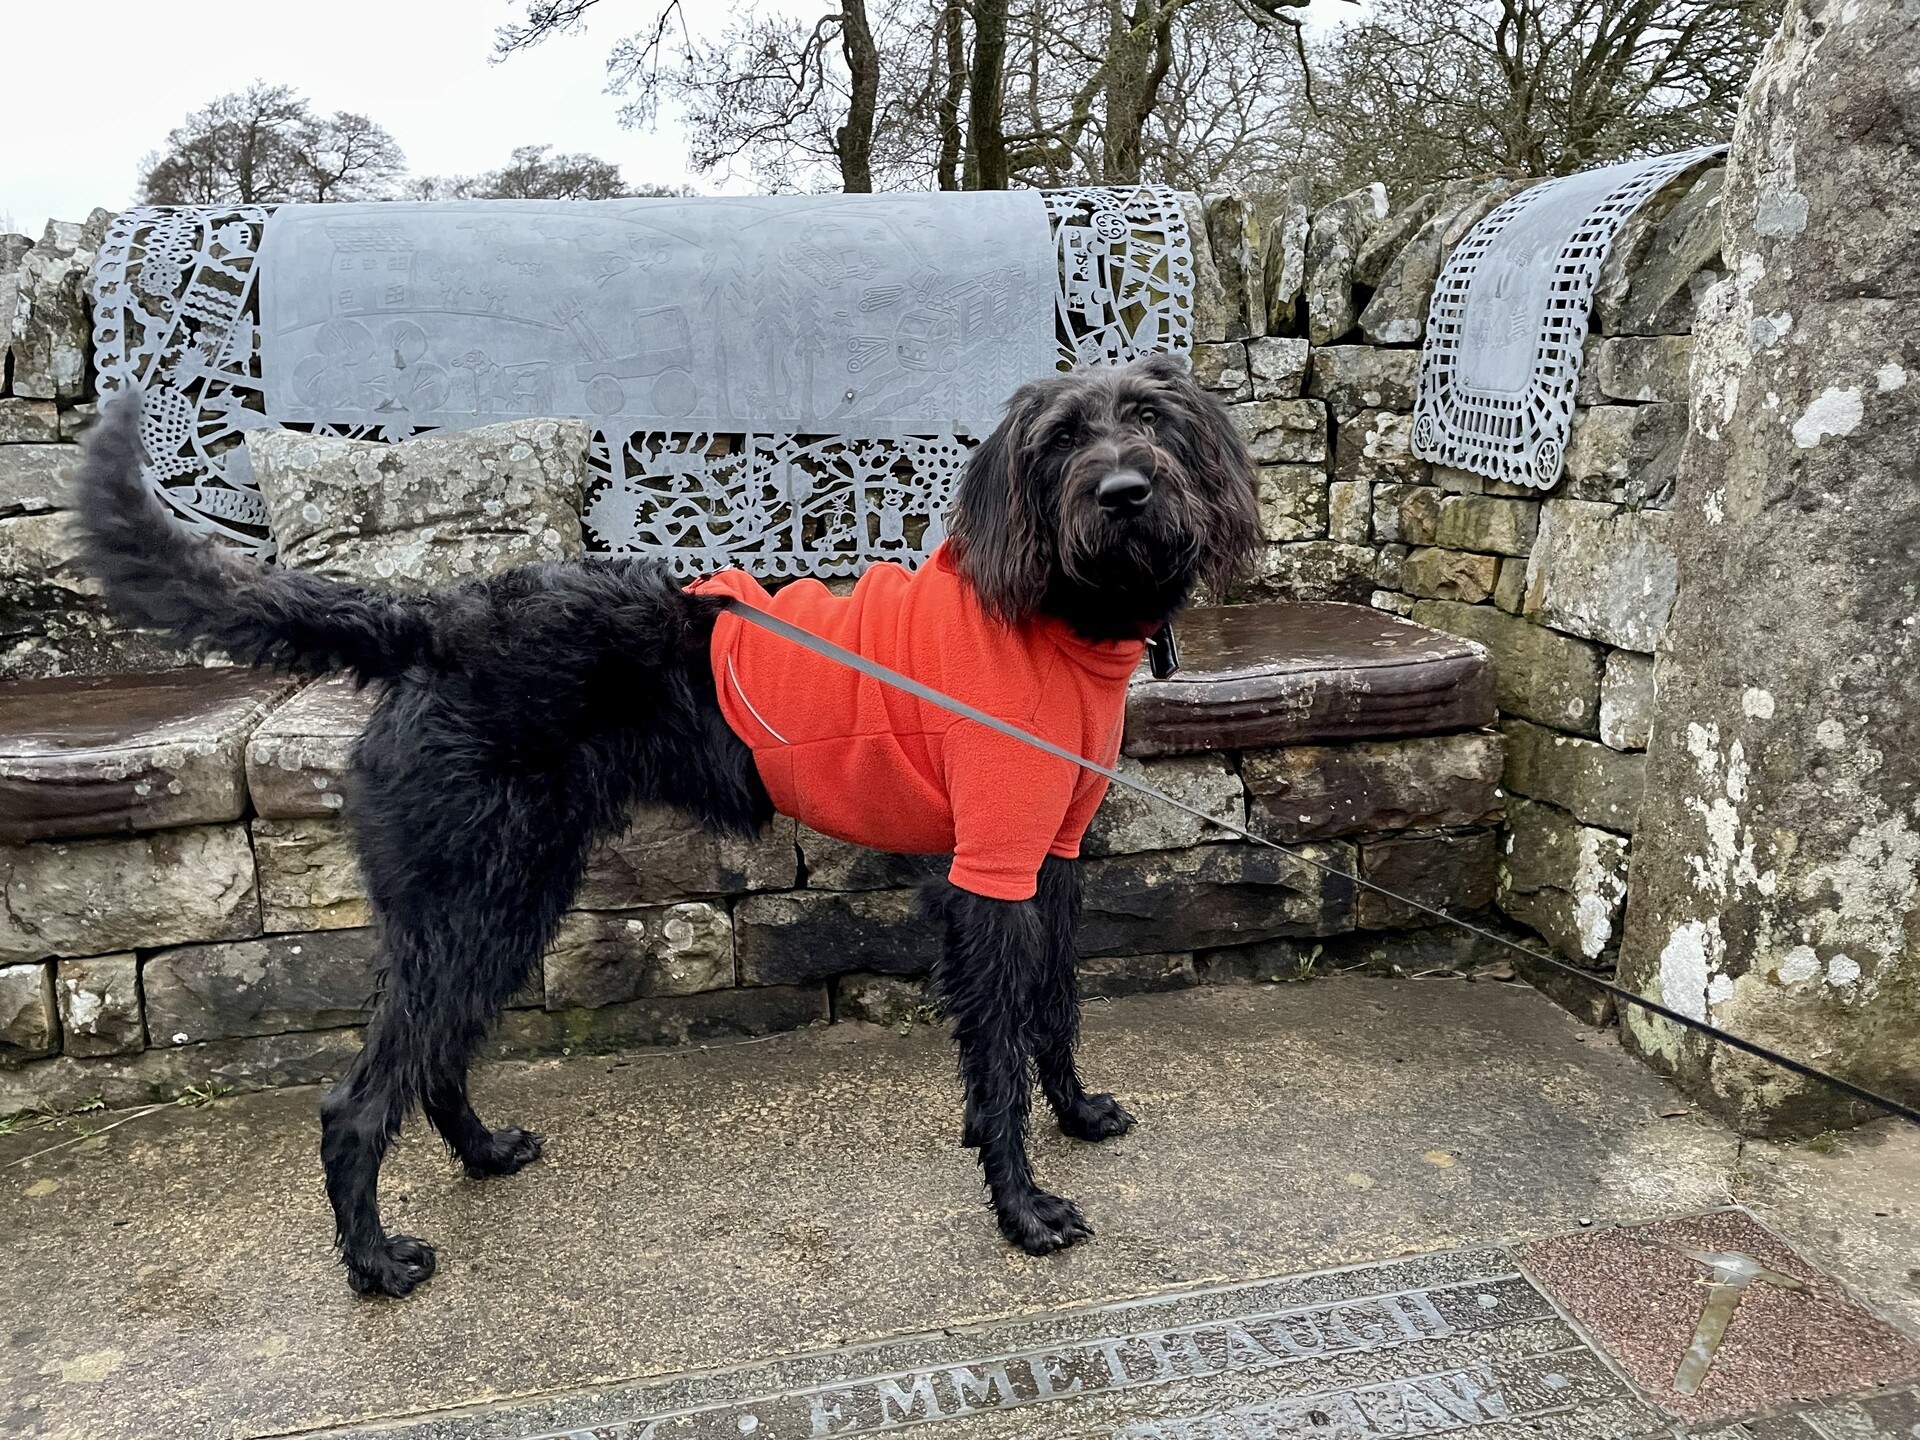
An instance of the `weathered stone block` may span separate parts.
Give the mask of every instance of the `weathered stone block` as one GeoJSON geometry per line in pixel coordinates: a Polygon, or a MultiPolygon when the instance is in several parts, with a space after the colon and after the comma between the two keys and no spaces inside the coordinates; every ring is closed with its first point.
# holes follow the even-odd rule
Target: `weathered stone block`
{"type": "Polygon", "coordinates": [[[1336,541],[1364,546],[1369,540],[1371,532],[1371,485],[1363,480],[1338,480],[1328,486],[1328,537],[1336,541]]]}
{"type": "Polygon", "coordinates": [[[184,828],[113,839],[0,846],[0,885],[4,885],[6,908],[0,916],[0,961],[90,955],[191,941],[234,939],[261,933],[253,856],[244,826],[236,824],[184,828]]]}
{"type": "Polygon", "coordinates": [[[55,989],[64,1039],[63,1052],[76,1057],[131,1053],[144,1049],[146,1039],[140,992],[138,959],[132,952],[79,959],[63,959],[57,963],[55,989]]]}
{"type": "MultiPolygon", "coordinates": [[[[1315,974],[1351,970],[1390,975],[1472,970],[1475,966],[1504,958],[1508,953],[1494,942],[1456,928],[1435,923],[1394,929],[1389,933],[1365,931],[1319,938],[1280,938],[1227,949],[1203,952],[1195,961],[1205,984],[1283,983],[1310,980],[1315,974]]],[[[1477,917],[1474,923],[1483,928],[1505,929],[1493,915],[1477,917]]]]}
{"type": "Polygon", "coordinates": [[[1558,806],[1585,823],[1628,835],[1632,832],[1643,784],[1645,755],[1619,752],[1597,742],[1571,736],[1522,720],[1502,720],[1500,727],[1507,740],[1506,788],[1512,793],[1558,806]]]}
{"type": "MultiPolygon", "coordinates": [[[[55,1054],[61,1046],[51,967],[43,963],[0,965],[0,1066],[55,1054]]],[[[36,1101],[0,1109],[0,1115],[9,1114],[36,1101]]]]}
{"type": "MultiPolygon", "coordinates": [[[[1294,855],[1245,844],[1224,844],[1090,861],[1087,867],[1078,947],[1083,955],[1132,955],[1177,953],[1276,936],[1336,933],[1353,927],[1353,883],[1318,871],[1294,855]]],[[[1351,847],[1338,844],[1305,847],[1302,852],[1352,874],[1351,847]]]]}
{"type": "Polygon", "coordinates": [[[41,244],[26,254],[16,269],[18,293],[12,327],[13,394],[34,399],[78,399],[85,393],[87,352],[91,331],[86,279],[94,257],[91,251],[70,251],[41,244]]]}
{"type": "Polygon", "coordinates": [[[264,931],[279,932],[359,928],[372,923],[365,887],[345,824],[337,819],[305,818],[288,820],[256,819],[251,826],[264,931]]]}
{"type": "Polygon", "coordinates": [[[1268,333],[1281,334],[1296,329],[1303,298],[1307,241],[1310,227],[1309,205],[1310,184],[1306,177],[1293,177],[1286,186],[1283,200],[1267,225],[1263,273],[1268,333]]]}
{"type": "Polygon", "coordinates": [[[1492,479],[1464,469],[1436,465],[1432,469],[1432,482],[1448,494],[1498,497],[1536,501],[1540,500],[1540,492],[1529,486],[1492,479]]]}
{"type": "Polygon", "coordinates": [[[1621,650],[1609,653],[1602,682],[1600,708],[1600,735],[1603,742],[1615,749],[1640,750],[1648,746],[1655,703],[1654,662],[1652,657],[1621,650]]]}
{"type": "Polygon", "coordinates": [[[833,985],[833,1014],[836,1021],[855,1021],[892,1027],[909,1026],[916,1023],[935,1023],[936,1017],[924,982],[916,978],[865,973],[838,976],[833,985]]]}
{"type": "Polygon", "coordinates": [[[1319,401],[1310,399],[1289,399],[1250,402],[1226,407],[1230,418],[1257,464],[1324,464],[1328,457],[1327,422],[1325,409],[1319,401]]]}
{"type": "Polygon", "coordinates": [[[1528,554],[1533,545],[1540,517],[1540,505],[1534,500],[1501,498],[1485,495],[1447,495],[1442,499],[1435,543],[1449,548],[1518,556],[1528,554]]]}
{"type": "Polygon", "coordinates": [[[1368,601],[1369,607],[1410,619],[1413,606],[1416,602],[1413,598],[1393,591],[1380,590],[1374,592],[1368,601]]]}
{"type": "MultiPolygon", "coordinates": [[[[1453,834],[1410,835],[1362,844],[1360,851],[1360,873],[1365,879],[1417,904],[1454,913],[1482,909],[1493,903],[1497,886],[1498,838],[1493,830],[1477,830],[1453,834]]],[[[1427,923],[1432,917],[1412,904],[1363,888],[1358,890],[1356,920],[1361,929],[1383,929],[1427,923]]]]}
{"type": "Polygon", "coordinates": [[[163,950],[146,958],[141,975],[150,1043],[157,1047],[186,1045],[208,1040],[359,1025],[370,1016],[378,991],[375,930],[366,928],[269,937],[229,944],[195,945],[163,950]]]}
{"type": "Polygon", "coordinates": [[[1245,200],[1236,193],[1204,197],[1207,247],[1220,278],[1228,321],[1221,337],[1232,341],[1264,330],[1265,310],[1257,249],[1258,226],[1245,200]]]}
{"type": "Polygon", "coordinates": [[[1502,610],[1510,614],[1520,615],[1525,607],[1528,560],[1518,557],[1506,557],[1501,559],[1493,596],[1494,603],[1502,610]]]}
{"type": "Polygon", "coordinates": [[[936,927],[917,913],[913,891],[900,890],[841,892],[811,891],[749,895],[734,908],[735,953],[742,985],[806,984],[854,969],[893,974],[922,974],[930,967],[938,946],[936,927]]]}
{"type": "Polygon", "coordinates": [[[1303,337],[1268,336],[1250,340],[1247,344],[1247,356],[1251,374],[1252,398],[1261,400],[1297,397],[1301,394],[1310,362],[1311,351],[1309,342],[1303,337]]]}
{"type": "Polygon", "coordinates": [[[1442,493],[1430,486],[1413,484],[1375,484],[1373,488],[1372,526],[1375,541],[1419,545],[1432,545],[1437,532],[1442,493]]]}
{"type": "Polygon", "coordinates": [[[1197,384],[1228,402],[1241,402],[1254,398],[1245,341],[1234,341],[1194,344],[1191,354],[1192,375],[1197,384]]]}
{"type": "Polygon", "coordinates": [[[1356,255],[1353,274],[1356,284],[1372,289],[1380,284],[1390,266],[1415,234],[1430,220],[1443,203],[1450,198],[1451,187],[1431,187],[1413,196],[1403,208],[1391,212],[1373,231],[1356,255]]]}
{"type": "Polygon", "coordinates": [[[1500,862],[1498,903],[1503,912],[1538,932],[1562,955],[1589,961],[1598,959],[1618,942],[1627,890],[1629,842],[1622,836],[1584,825],[1564,810],[1515,796],[1508,805],[1508,835],[1500,862]]]}
{"type": "Polygon", "coordinates": [[[619,910],[697,896],[791,887],[796,883],[799,861],[793,820],[778,815],[756,836],[747,839],[716,834],[686,815],[663,806],[640,807],[627,831],[595,846],[574,903],[584,910],[619,910]]]}
{"type": "Polygon", "coordinates": [[[1076,967],[1079,992],[1083,999],[1109,998],[1190,988],[1202,983],[1192,953],[1081,957],[1076,967]]]}
{"type": "Polygon", "coordinates": [[[1424,546],[1411,551],[1401,566],[1401,589],[1417,597],[1475,604],[1490,598],[1497,580],[1501,560],[1495,556],[1424,546]]]}
{"type": "Polygon", "coordinates": [[[75,839],[238,819],[247,807],[242,754],[250,731],[297,682],[283,676],[231,668],[189,668],[165,674],[25,680],[0,688],[0,841],[75,839]]]}
{"type": "Polygon", "coordinates": [[[1257,469],[1257,500],[1262,537],[1271,544],[1324,537],[1328,526],[1329,487],[1326,472],[1317,466],[1299,465],[1266,465],[1257,469]]]}
{"type": "Polygon", "coordinates": [[[735,984],[732,921],[723,907],[702,900],[648,909],[611,912],[572,911],[564,917],[558,934],[544,961],[546,1009],[591,1008],[651,997],[694,994],[735,984]]]}
{"type": "Polygon", "coordinates": [[[361,1048],[362,1031],[343,1028],[314,1032],[295,1032],[156,1048],[120,1056],[84,1057],[59,1056],[18,1071],[0,1071],[0,1115],[29,1106],[68,1109],[99,1100],[111,1109],[166,1102],[179,1098],[191,1086],[215,1086],[223,1093],[325,1083],[338,1078],[361,1048]]]}
{"type": "Polygon", "coordinates": [[[582,543],[579,515],[586,485],[589,425],[579,420],[530,419],[426,436],[400,446],[268,429],[248,433],[248,452],[285,565],[387,589],[420,591],[497,574],[528,562],[557,560],[579,553],[582,543]]]}
{"type": "Polygon", "coordinates": [[[59,411],[59,430],[58,439],[63,442],[77,442],[97,416],[98,406],[96,402],[79,402],[63,408],[59,411]]]}
{"type": "Polygon", "coordinates": [[[1414,621],[1485,644],[1493,658],[1497,706],[1504,712],[1581,733],[1597,733],[1600,679],[1604,653],[1599,647],[1488,606],[1424,600],[1414,607],[1414,621]]]}
{"type": "Polygon", "coordinates": [[[1664,633],[1678,586],[1677,560],[1669,540],[1669,516],[1663,511],[1635,511],[1575,500],[1554,499],[1541,506],[1541,531],[1529,564],[1525,614],[1552,628],[1630,650],[1651,654],[1664,633]]]}
{"type": "Polygon", "coordinates": [[[1252,799],[1249,824],[1258,834],[1285,842],[1414,829],[1436,829],[1489,823],[1501,814],[1502,741],[1497,734],[1477,732],[1330,746],[1296,746],[1244,753],[1240,772],[1252,799]]]}
{"type": "Polygon", "coordinates": [[[7,576],[9,593],[0,598],[0,610],[16,604],[42,608],[54,603],[99,595],[99,585],[81,572],[78,563],[78,543],[65,512],[20,513],[0,520],[0,575],[7,576]]]}
{"type": "Polygon", "coordinates": [[[336,816],[345,804],[345,781],[350,769],[352,747],[369,720],[380,690],[374,686],[359,688],[350,675],[334,675],[315,682],[277,708],[255,730],[246,748],[246,781],[254,806],[259,815],[276,818],[336,816]]]}
{"type": "Polygon", "coordinates": [[[850,891],[911,888],[928,879],[946,875],[951,865],[951,856],[898,854],[874,850],[831,837],[801,825],[796,832],[809,890],[850,891]]]}
{"type": "Polygon", "coordinates": [[[1565,459],[1566,494],[1573,499],[1641,505],[1663,505],[1672,493],[1687,428],[1687,407],[1680,404],[1598,405],[1576,411],[1565,459]]]}
{"type": "Polygon", "coordinates": [[[1601,394],[1610,399],[1637,402],[1657,402],[1687,405],[1689,397],[1689,375],[1693,342],[1691,336],[1664,336],[1642,337],[1617,336],[1603,339],[1599,346],[1594,376],[1601,394]]]}
{"type": "Polygon", "coordinates": [[[1412,416],[1384,411],[1364,411],[1337,422],[1334,472],[1341,480],[1420,484],[1431,478],[1431,464],[1414,456],[1411,446],[1412,416]]]}
{"type": "Polygon", "coordinates": [[[1371,345],[1413,345],[1422,339],[1432,293],[1448,252],[1468,228],[1516,188],[1510,181],[1494,181],[1477,185],[1467,182],[1447,186],[1432,214],[1419,225],[1381,271],[1375,291],[1359,318],[1361,336],[1371,345]]]}
{"type": "Polygon", "coordinates": [[[1314,346],[1325,346],[1351,332],[1357,317],[1353,291],[1355,261],[1364,243],[1389,211],[1384,187],[1376,183],[1328,203],[1313,216],[1306,241],[1304,297],[1307,311],[1307,333],[1314,346]]]}
{"type": "Polygon", "coordinates": [[[1407,413],[1412,411],[1417,387],[1419,354],[1413,350],[1388,350],[1365,345],[1318,347],[1313,352],[1307,387],[1308,395],[1324,400],[1337,421],[1371,410],[1407,413]]]}
{"type": "Polygon", "coordinates": [[[79,447],[54,443],[26,444],[0,442],[0,516],[50,511],[64,506],[79,447]]]}
{"type": "Polygon", "coordinates": [[[1676,178],[1632,216],[1615,239],[1596,282],[1594,309],[1596,326],[1604,335],[1685,333],[1691,317],[1690,282],[1697,273],[1718,263],[1722,237],[1721,192],[1724,170],[1717,168],[1676,178]]]}
{"type": "Polygon", "coordinates": [[[509,1011],[502,1019],[495,1036],[482,1046],[482,1054],[501,1058],[536,1054],[595,1053],[651,1047],[675,1046],[778,1033],[830,1021],[831,1013],[827,986],[826,985],[738,987],[683,996],[650,998],[590,1009],[509,1011]]]}
{"type": "Polygon", "coordinates": [[[1245,337],[1243,296],[1229,296],[1208,239],[1209,230],[1204,204],[1199,196],[1182,192],[1178,200],[1188,227],[1194,266],[1194,286],[1191,334],[1197,343],[1216,342],[1245,337]]]}
{"type": "Polygon", "coordinates": [[[1315,540],[1271,545],[1256,558],[1256,572],[1233,597],[1363,603],[1377,585],[1390,583],[1385,568],[1386,556],[1372,547],[1315,540]]]}
{"type": "MultiPolygon", "coordinates": [[[[1111,785],[1083,840],[1082,854],[1093,857],[1180,848],[1225,837],[1227,832],[1123,786],[1111,785]]],[[[1135,776],[1206,814],[1239,824],[1244,820],[1245,799],[1241,784],[1224,759],[1213,754],[1143,760],[1122,756],[1115,766],[1121,773],[1135,776]]]]}
{"type": "MultiPolygon", "coordinates": [[[[58,407],[55,401],[15,397],[0,399],[0,445],[53,445],[61,439],[58,407]]],[[[12,458],[0,455],[0,463],[12,458]]],[[[4,259],[0,256],[0,268],[4,268],[4,259]]]]}

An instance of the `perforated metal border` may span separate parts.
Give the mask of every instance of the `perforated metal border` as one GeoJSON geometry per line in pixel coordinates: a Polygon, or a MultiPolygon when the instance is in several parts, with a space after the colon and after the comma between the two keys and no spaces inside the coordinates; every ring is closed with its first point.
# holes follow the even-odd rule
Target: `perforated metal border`
{"type": "Polygon", "coordinates": [[[1436,285],[1426,325],[1411,446],[1417,457],[1494,479],[1545,490],[1557,484],[1562,474],[1595,284],[1615,235],[1639,207],[1672,178],[1727,152],[1724,144],[1693,149],[1621,167],[1622,178],[1562,242],[1555,264],[1553,293],[1534,339],[1533,374],[1518,398],[1477,393],[1461,382],[1457,369],[1469,320],[1468,289],[1484,262],[1498,263],[1497,241],[1508,226],[1573,177],[1543,182],[1508,200],[1488,214],[1455,249],[1436,285]]]}
{"type": "MultiPolygon", "coordinates": [[[[595,432],[586,523],[589,549],[661,556],[685,576],[737,564],[764,576],[854,574],[881,558],[914,563],[941,540],[943,515],[974,437],[955,434],[895,437],[595,432]]],[[[241,444],[247,431],[280,426],[265,408],[260,381],[256,255],[270,207],[202,208],[139,207],[116,216],[99,251],[94,274],[96,366],[103,395],[131,386],[147,391],[142,430],[153,488],[186,524],[266,557],[274,552],[265,509],[241,444]]],[[[1060,368],[1190,350],[1195,269],[1190,232],[1177,191],[1145,185],[1125,190],[1083,188],[1043,193],[1059,259],[1057,334],[1060,368]]],[[[311,427],[359,438],[399,443],[419,432],[398,427],[311,427]]]]}

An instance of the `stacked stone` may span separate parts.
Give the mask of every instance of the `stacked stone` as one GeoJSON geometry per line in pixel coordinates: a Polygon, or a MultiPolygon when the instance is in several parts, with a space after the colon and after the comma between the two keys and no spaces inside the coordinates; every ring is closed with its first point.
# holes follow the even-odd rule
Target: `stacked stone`
{"type": "Polygon", "coordinates": [[[1410,446],[1420,347],[1433,288],[1449,254],[1490,210],[1524,187],[1519,181],[1461,182],[1434,188],[1391,213],[1378,186],[1359,190],[1310,211],[1300,184],[1273,200],[1262,265],[1265,333],[1196,348],[1195,373],[1228,404],[1261,461],[1262,519],[1269,546],[1247,597],[1336,599],[1366,602],[1485,644],[1493,654],[1507,750],[1508,829],[1500,872],[1500,909],[1549,940],[1559,954],[1610,970],[1621,933],[1629,850],[1652,705],[1652,657],[1677,584],[1666,520],[1686,427],[1694,303],[1719,276],[1719,167],[1682,175],[1632,217],[1600,274],[1563,481],[1549,494],[1418,461],[1410,446]]]}
{"type": "Polygon", "coordinates": [[[66,479],[78,455],[77,436],[95,410],[88,275],[111,215],[98,208],[83,222],[49,222],[38,242],[19,234],[0,234],[0,601],[0,676],[34,676],[119,669],[165,670],[184,658],[148,637],[117,630],[102,609],[95,587],[75,571],[72,538],[65,523],[66,479]]]}

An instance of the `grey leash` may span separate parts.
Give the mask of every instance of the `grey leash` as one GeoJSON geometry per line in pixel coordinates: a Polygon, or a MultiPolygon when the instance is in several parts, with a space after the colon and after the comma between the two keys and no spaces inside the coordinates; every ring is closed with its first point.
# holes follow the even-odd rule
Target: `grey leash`
{"type": "Polygon", "coordinates": [[[721,607],[746,621],[890,687],[1161,802],[1256,845],[1272,849],[1324,873],[1369,890],[1590,985],[1620,1000],[1919,1125],[1920,1110],[1675,1010],[1561,960],[1275,842],[1237,824],[1202,811],[1144,781],[1084,757],[753,606],[728,597],[721,607]]]}

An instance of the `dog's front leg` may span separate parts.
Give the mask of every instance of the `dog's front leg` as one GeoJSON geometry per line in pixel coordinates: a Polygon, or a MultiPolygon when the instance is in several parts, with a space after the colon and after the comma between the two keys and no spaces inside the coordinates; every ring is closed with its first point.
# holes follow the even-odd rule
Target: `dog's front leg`
{"type": "Polygon", "coordinates": [[[1030,1254],[1046,1254],[1093,1233],[1074,1203],[1040,1189],[1034,1179],[1026,1147],[1031,1083],[1029,1066],[1035,984],[1047,957],[1043,920],[1035,901],[1004,901],[979,896],[941,880],[930,883],[924,896],[929,910],[944,922],[944,945],[933,975],[935,992],[953,1027],[966,1094],[963,1144],[976,1149],[1001,1232],[1030,1254]]]}
{"type": "Polygon", "coordinates": [[[1043,962],[1035,977],[1031,1016],[1034,1055],[1041,1085],[1064,1133],[1078,1139],[1095,1142],[1127,1133],[1135,1121],[1110,1093],[1087,1093],[1073,1058],[1079,1027],[1076,936],[1082,889],[1080,861],[1049,856],[1039,872],[1036,900],[1043,928],[1043,962]]]}

